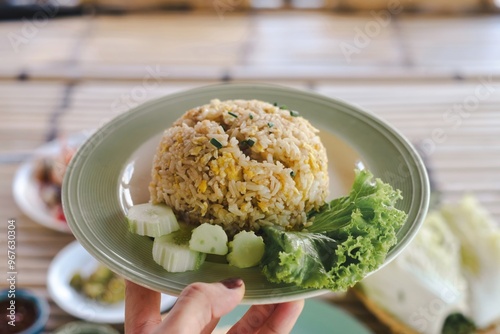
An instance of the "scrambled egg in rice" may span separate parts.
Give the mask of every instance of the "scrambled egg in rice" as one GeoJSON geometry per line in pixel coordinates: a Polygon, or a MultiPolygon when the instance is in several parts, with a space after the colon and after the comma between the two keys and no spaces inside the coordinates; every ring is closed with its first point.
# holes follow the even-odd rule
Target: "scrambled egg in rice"
{"type": "Polygon", "coordinates": [[[154,158],[151,183],[149,187],[152,203],[164,202],[172,208],[179,219],[198,225],[205,222],[221,225],[228,233],[235,233],[241,230],[258,230],[262,225],[271,224],[280,225],[287,229],[302,228],[307,221],[306,213],[323,205],[328,195],[328,176],[326,151],[320,140],[317,129],[295,111],[257,100],[232,100],[226,101],[212,100],[210,104],[194,108],[188,111],[165,131],[154,158]]]}

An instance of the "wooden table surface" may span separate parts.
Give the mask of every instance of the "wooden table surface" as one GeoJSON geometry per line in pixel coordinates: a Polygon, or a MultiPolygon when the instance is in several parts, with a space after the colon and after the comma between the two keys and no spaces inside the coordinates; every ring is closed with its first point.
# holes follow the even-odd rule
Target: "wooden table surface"
{"type": "MultiPolygon", "coordinates": [[[[80,18],[50,20],[29,36],[23,35],[23,22],[0,22],[0,36],[25,36],[20,44],[13,44],[12,39],[6,38],[0,41],[0,166],[1,249],[6,250],[7,220],[13,218],[17,223],[17,257],[18,287],[30,289],[50,299],[51,313],[47,328],[48,333],[74,319],[51,301],[46,290],[47,269],[55,255],[66,245],[74,240],[72,236],[48,229],[29,219],[13,201],[12,180],[21,163],[39,146],[56,137],[98,127],[127,109],[156,97],[194,87],[222,81],[250,81],[276,83],[344,99],[363,107],[390,123],[413,142],[423,144],[425,157],[445,201],[455,202],[466,193],[473,193],[500,223],[500,19],[490,16],[435,17],[397,16],[364,46],[355,43],[356,33],[374,19],[368,15],[338,14],[315,12],[254,12],[250,14],[226,13],[221,17],[210,13],[145,14],[111,17],[90,15],[80,18]],[[356,46],[359,52],[348,59],[341,49],[342,42],[356,46]]],[[[387,329],[350,292],[344,295],[327,295],[330,301],[350,313],[376,333],[388,333],[387,329]]],[[[0,271],[7,272],[6,257],[0,261],[0,271]]],[[[7,283],[1,280],[0,289],[7,283]]]]}

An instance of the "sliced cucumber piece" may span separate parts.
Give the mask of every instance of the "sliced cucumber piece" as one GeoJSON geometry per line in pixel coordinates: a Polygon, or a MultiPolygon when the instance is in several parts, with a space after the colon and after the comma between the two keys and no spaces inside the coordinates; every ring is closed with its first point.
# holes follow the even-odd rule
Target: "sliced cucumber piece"
{"type": "Polygon", "coordinates": [[[204,223],[193,230],[191,238],[189,242],[189,247],[193,250],[209,254],[226,255],[228,251],[228,247],[227,245],[228,239],[227,235],[221,226],[217,225],[213,225],[208,223],[204,223]]]}
{"type": "Polygon", "coordinates": [[[179,225],[175,216],[171,208],[163,204],[144,203],[132,206],[128,212],[127,218],[129,226],[129,230],[133,233],[144,236],[157,237],[168,234],[179,229],[179,225]]]}
{"type": "Polygon", "coordinates": [[[191,229],[182,228],[179,230],[171,233],[154,239],[152,254],[153,253],[153,260],[169,272],[183,272],[198,269],[205,260],[206,254],[189,249],[189,241],[191,237],[191,229]]]}
{"type": "Polygon", "coordinates": [[[264,255],[265,245],[262,237],[258,236],[253,232],[242,231],[235,235],[233,241],[229,242],[230,253],[227,256],[228,263],[239,268],[246,268],[258,265],[263,255],[264,255]]]}

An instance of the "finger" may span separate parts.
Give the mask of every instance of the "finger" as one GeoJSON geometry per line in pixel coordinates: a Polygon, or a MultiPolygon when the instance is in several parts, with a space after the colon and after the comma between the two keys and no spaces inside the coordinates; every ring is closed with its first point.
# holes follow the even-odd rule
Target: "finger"
{"type": "Polygon", "coordinates": [[[292,329],[301,313],[304,306],[304,300],[289,302],[288,303],[278,304],[272,314],[259,332],[259,334],[268,334],[289,333],[292,329]]]}
{"type": "Polygon", "coordinates": [[[289,333],[293,327],[303,308],[303,301],[298,301],[296,302],[290,302],[281,304],[257,305],[252,306],[245,314],[231,329],[227,334],[242,334],[259,332],[259,333],[289,333]]]}
{"type": "Polygon", "coordinates": [[[278,304],[269,304],[267,305],[255,305],[251,306],[248,310],[238,322],[229,330],[228,334],[238,334],[255,333],[260,329],[273,313],[277,305],[278,304]]]}
{"type": "Polygon", "coordinates": [[[125,333],[142,334],[149,334],[156,328],[161,321],[160,308],[161,295],[157,292],[145,288],[129,281],[126,281],[125,308],[125,333]]]}
{"type": "Polygon", "coordinates": [[[194,283],[185,288],[179,297],[175,305],[164,320],[158,333],[202,333],[211,332],[216,325],[220,317],[228,313],[238,305],[244,296],[244,282],[240,279],[231,279],[218,283],[194,283]]]}

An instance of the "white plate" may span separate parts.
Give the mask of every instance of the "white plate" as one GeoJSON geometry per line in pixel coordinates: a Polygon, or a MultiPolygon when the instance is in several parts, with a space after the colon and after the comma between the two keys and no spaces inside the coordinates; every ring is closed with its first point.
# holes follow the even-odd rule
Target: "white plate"
{"type": "MultiPolygon", "coordinates": [[[[66,233],[71,234],[71,230],[66,222],[57,219],[49,209],[45,202],[40,198],[40,183],[34,175],[34,171],[37,160],[43,157],[56,157],[60,155],[62,144],[61,140],[54,140],[43,145],[35,150],[34,154],[20,166],[15,175],[13,182],[13,193],[15,201],[21,210],[32,220],[42,225],[51,229],[66,233]]],[[[65,144],[71,147],[78,147],[87,139],[90,134],[78,133],[65,138],[65,144]]]]}
{"type": "MultiPolygon", "coordinates": [[[[54,259],[49,267],[47,282],[49,294],[56,304],[68,313],[78,318],[88,321],[98,323],[118,324],[124,322],[124,302],[108,305],[87,298],[73,289],[69,283],[72,277],[75,272],[80,272],[84,275],[91,273],[99,264],[76,240],[61,250],[54,259]]],[[[161,312],[165,311],[172,307],[177,298],[162,293],[161,300],[161,312]]]]}

